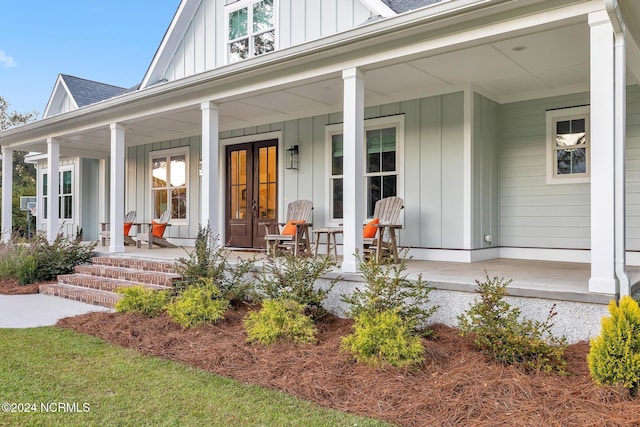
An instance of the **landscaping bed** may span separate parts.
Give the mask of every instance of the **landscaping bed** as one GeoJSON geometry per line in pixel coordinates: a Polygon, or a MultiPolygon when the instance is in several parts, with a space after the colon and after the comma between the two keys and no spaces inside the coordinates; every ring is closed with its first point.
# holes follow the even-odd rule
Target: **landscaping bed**
{"type": "Polygon", "coordinates": [[[0,295],[14,295],[35,294],[39,293],[39,286],[41,283],[25,285],[19,285],[17,280],[8,279],[0,281],[0,295]]]}
{"type": "Polygon", "coordinates": [[[493,426],[502,425],[627,426],[640,424],[640,399],[631,398],[624,388],[596,386],[590,376],[586,361],[589,345],[585,342],[570,345],[565,352],[568,375],[541,372],[527,373],[520,368],[497,363],[471,348],[470,343],[459,336],[456,329],[440,325],[434,327],[438,338],[422,340],[425,350],[425,363],[417,368],[397,368],[375,369],[355,362],[349,354],[340,351],[340,337],[351,333],[352,320],[326,316],[318,322],[318,345],[295,345],[281,342],[269,347],[246,343],[246,334],[242,321],[249,308],[241,307],[227,312],[225,319],[216,324],[210,324],[184,330],[165,314],[151,319],[138,314],[94,313],[60,320],[58,326],[95,336],[115,344],[203,369],[217,374],[284,392],[335,409],[381,419],[405,426],[446,425],[493,426]]]}

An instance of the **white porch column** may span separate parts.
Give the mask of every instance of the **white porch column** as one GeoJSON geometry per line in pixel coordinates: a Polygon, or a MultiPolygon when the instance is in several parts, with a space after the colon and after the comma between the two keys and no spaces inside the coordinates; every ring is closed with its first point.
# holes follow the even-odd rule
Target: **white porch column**
{"type": "Polygon", "coordinates": [[[363,246],[362,239],[362,226],[364,218],[364,197],[363,193],[364,159],[364,72],[356,68],[343,70],[344,91],[343,120],[343,197],[344,217],[343,256],[342,271],[346,273],[353,273],[358,272],[359,268],[355,254],[356,249],[362,253],[363,246]]]}
{"type": "Polygon", "coordinates": [[[51,138],[47,138],[47,160],[48,174],[47,203],[47,240],[52,243],[60,232],[59,211],[59,150],[59,142],[51,138]]]}
{"type": "Polygon", "coordinates": [[[124,236],[123,229],[124,225],[125,165],[125,130],[123,126],[117,123],[110,124],[111,136],[110,182],[110,240],[109,253],[124,252],[124,236]]]}
{"type": "Polygon", "coordinates": [[[590,112],[591,174],[591,277],[589,283],[589,292],[616,294],[616,290],[614,245],[615,241],[614,226],[614,124],[614,32],[607,13],[603,11],[589,14],[590,38],[590,112]]]}
{"type": "Polygon", "coordinates": [[[13,149],[5,147],[3,147],[2,152],[3,156],[2,161],[2,208],[1,215],[2,227],[1,234],[2,242],[7,242],[11,239],[12,231],[12,206],[13,184],[12,176],[13,172],[13,149]]]}
{"type": "Polygon", "coordinates": [[[201,104],[202,116],[202,128],[201,149],[202,167],[201,190],[201,214],[200,216],[201,226],[204,227],[209,223],[212,236],[220,238],[220,241],[224,241],[220,231],[223,229],[221,222],[220,208],[222,201],[219,191],[219,185],[221,181],[219,174],[220,170],[219,163],[219,110],[218,105],[213,102],[205,102],[201,104]]]}

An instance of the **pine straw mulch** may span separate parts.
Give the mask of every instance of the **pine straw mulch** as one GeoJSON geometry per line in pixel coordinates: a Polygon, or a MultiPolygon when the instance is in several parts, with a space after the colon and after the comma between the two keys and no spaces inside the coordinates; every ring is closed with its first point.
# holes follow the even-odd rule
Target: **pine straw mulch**
{"type": "Polygon", "coordinates": [[[39,293],[39,284],[21,285],[18,284],[17,280],[12,280],[9,279],[5,280],[0,280],[0,295],[16,295],[35,294],[39,293]]]}
{"type": "Polygon", "coordinates": [[[57,325],[98,337],[115,344],[172,360],[245,382],[281,391],[335,409],[372,417],[407,426],[623,426],[640,425],[640,399],[631,398],[622,388],[596,387],[589,375],[586,359],[589,344],[584,342],[572,345],[566,351],[569,375],[564,376],[540,373],[528,374],[517,368],[493,362],[471,348],[468,342],[459,337],[455,329],[441,325],[434,325],[438,339],[423,341],[426,351],[426,362],[418,369],[374,369],[355,363],[351,357],[339,350],[340,338],[350,332],[352,321],[328,316],[318,324],[319,344],[302,346],[280,343],[268,348],[247,343],[242,320],[248,309],[242,308],[229,313],[226,319],[216,325],[205,325],[185,331],[165,316],[150,319],[135,314],[95,313],[60,320],[57,325]]]}

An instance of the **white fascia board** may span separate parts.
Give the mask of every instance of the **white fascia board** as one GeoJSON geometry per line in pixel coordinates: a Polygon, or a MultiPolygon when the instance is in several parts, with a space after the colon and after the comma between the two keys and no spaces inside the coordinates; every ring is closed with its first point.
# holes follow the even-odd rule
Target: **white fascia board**
{"type": "MultiPolygon", "coordinates": [[[[568,22],[581,22],[590,11],[602,10],[602,6],[592,2],[585,2],[524,15],[510,20],[503,19],[465,31],[455,31],[450,34],[431,38],[424,37],[425,27],[440,33],[453,26],[459,27],[476,18],[490,19],[491,15],[506,11],[496,6],[489,9],[462,9],[459,2],[448,2],[437,8],[429,8],[359,27],[355,29],[244,61],[228,65],[188,77],[119,96],[66,113],[0,132],[0,145],[14,147],[22,146],[44,141],[48,137],[56,137],[106,126],[114,122],[122,122],[210,101],[223,102],[239,96],[271,90],[278,86],[315,78],[339,77],[344,69],[369,66],[429,52],[438,53],[454,48],[470,46],[502,37],[509,33],[530,32],[532,28],[552,27],[568,22]],[[381,48],[382,43],[396,43],[393,47],[386,49],[381,48]],[[348,58],[340,62],[333,62],[336,56],[348,58]],[[405,43],[407,37],[411,38],[411,43],[405,43]],[[456,5],[448,10],[445,5],[456,5]]],[[[504,5],[507,11],[516,6],[509,0],[491,2],[504,5]]],[[[468,1],[470,8],[479,1],[468,1]]]]}
{"type": "Polygon", "coordinates": [[[140,86],[140,90],[146,87],[150,84],[152,77],[157,76],[158,73],[163,73],[171,60],[197,10],[202,0],[182,0],[164,36],[144,77],[140,86]]]}
{"type": "Polygon", "coordinates": [[[382,16],[386,18],[391,17],[397,15],[395,11],[394,11],[381,0],[360,0],[367,8],[377,15],[382,16]]]}

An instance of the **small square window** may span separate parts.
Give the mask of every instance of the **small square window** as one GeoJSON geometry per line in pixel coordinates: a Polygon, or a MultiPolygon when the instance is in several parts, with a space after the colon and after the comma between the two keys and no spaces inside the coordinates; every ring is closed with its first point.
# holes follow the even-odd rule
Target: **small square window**
{"type": "Polygon", "coordinates": [[[547,184],[589,182],[590,172],[589,107],[585,106],[547,111],[547,184]]]}

